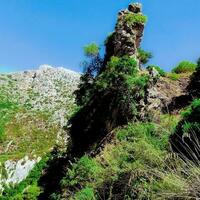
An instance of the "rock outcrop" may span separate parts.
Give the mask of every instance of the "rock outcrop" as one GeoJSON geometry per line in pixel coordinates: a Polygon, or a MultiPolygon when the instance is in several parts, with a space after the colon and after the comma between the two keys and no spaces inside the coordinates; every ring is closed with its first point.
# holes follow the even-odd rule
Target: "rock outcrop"
{"type": "Polygon", "coordinates": [[[146,18],[142,13],[142,5],[138,3],[134,3],[129,5],[128,9],[123,10],[119,12],[118,17],[117,23],[115,29],[115,30],[108,38],[106,44],[106,61],[107,59],[108,61],[111,56],[115,56],[120,57],[124,55],[128,55],[128,56],[137,58],[137,50],[139,47],[142,39],[146,18]]]}
{"type": "Polygon", "coordinates": [[[166,77],[160,77],[156,82],[156,83],[151,84],[149,88],[147,89],[146,98],[146,103],[144,107],[145,108],[145,112],[152,115],[157,115],[159,111],[160,112],[169,113],[171,112],[176,113],[188,103],[187,98],[187,89],[186,89],[189,83],[189,76],[185,76],[175,81],[170,79],[166,77]]]}
{"type": "Polygon", "coordinates": [[[18,184],[19,183],[26,178],[35,165],[35,164],[39,162],[41,158],[40,157],[33,159],[29,159],[28,156],[25,156],[25,157],[19,160],[8,160],[1,166],[0,164],[0,170],[1,168],[0,175],[0,191],[3,190],[3,186],[6,185],[6,186],[18,184]]]}

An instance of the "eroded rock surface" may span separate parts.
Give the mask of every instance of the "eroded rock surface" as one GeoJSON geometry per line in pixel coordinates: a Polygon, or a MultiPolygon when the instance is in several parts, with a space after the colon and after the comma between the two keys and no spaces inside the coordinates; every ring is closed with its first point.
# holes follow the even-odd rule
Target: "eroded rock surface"
{"type": "Polygon", "coordinates": [[[115,56],[120,57],[124,55],[137,58],[137,49],[139,48],[143,35],[144,28],[145,24],[143,23],[127,23],[127,19],[126,21],[127,16],[131,15],[138,15],[143,16],[142,13],[142,5],[138,3],[134,3],[136,4],[130,4],[128,8],[119,12],[118,17],[117,23],[114,31],[111,36],[108,37],[106,48],[107,57],[106,60],[110,60],[108,59],[112,56],[115,56]]]}
{"type": "Polygon", "coordinates": [[[3,185],[7,185],[7,186],[11,184],[14,185],[18,183],[19,183],[26,178],[35,165],[35,164],[39,162],[41,158],[40,157],[33,159],[29,159],[28,156],[25,156],[25,157],[19,160],[7,160],[2,166],[1,164],[0,183],[0,190],[4,189],[3,188],[3,185]]]}
{"type": "Polygon", "coordinates": [[[170,79],[166,77],[160,77],[155,84],[151,85],[148,89],[147,94],[147,100],[146,109],[147,113],[157,111],[169,113],[170,112],[177,112],[184,106],[180,104],[180,102],[184,103],[188,103],[187,88],[190,79],[188,74],[188,76],[183,77],[178,80],[175,81],[170,79]],[[183,100],[185,99],[186,101],[183,100]]]}

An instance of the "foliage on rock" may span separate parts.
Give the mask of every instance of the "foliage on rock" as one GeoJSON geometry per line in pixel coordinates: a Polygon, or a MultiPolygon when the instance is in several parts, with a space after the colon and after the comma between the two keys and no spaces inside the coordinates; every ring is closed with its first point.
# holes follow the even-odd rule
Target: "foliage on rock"
{"type": "Polygon", "coordinates": [[[141,23],[144,24],[147,22],[147,16],[141,15],[143,14],[128,13],[127,16],[126,14],[124,19],[126,23],[130,25],[134,25],[141,24],[141,23]]]}

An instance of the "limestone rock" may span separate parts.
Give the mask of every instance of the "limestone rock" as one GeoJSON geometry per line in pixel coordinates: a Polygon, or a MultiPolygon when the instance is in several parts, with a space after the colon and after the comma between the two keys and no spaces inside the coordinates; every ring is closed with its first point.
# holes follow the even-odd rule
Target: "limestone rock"
{"type": "MultiPolygon", "coordinates": [[[[183,98],[184,98],[187,92],[186,88],[189,82],[189,77],[181,78],[179,80],[175,81],[171,80],[168,78],[164,77],[160,77],[155,84],[155,82],[152,82],[152,83],[147,90],[146,97],[145,113],[152,114],[155,110],[159,112],[167,112],[165,113],[172,112],[177,112],[173,111],[170,105],[175,103],[176,99],[183,98]]],[[[176,104],[176,110],[178,111],[180,109],[176,104]]]]}
{"type": "Polygon", "coordinates": [[[130,4],[128,9],[123,10],[119,12],[118,16],[118,20],[116,25],[115,30],[112,35],[113,36],[110,36],[106,46],[106,52],[107,58],[105,59],[109,60],[111,56],[115,56],[120,57],[124,55],[127,55],[131,57],[137,58],[137,50],[139,47],[142,39],[144,28],[144,24],[142,23],[136,23],[130,24],[125,20],[127,15],[132,14],[138,14],[142,15],[141,10],[142,12],[142,5],[138,3],[133,3],[135,4],[130,4]]]}
{"type": "Polygon", "coordinates": [[[128,9],[130,12],[137,13],[141,12],[142,5],[139,3],[132,3],[134,4],[130,4],[128,7],[128,9]]]}
{"type": "Polygon", "coordinates": [[[19,183],[26,178],[35,165],[35,164],[39,162],[41,158],[40,157],[33,159],[29,159],[26,155],[25,157],[19,160],[8,160],[1,166],[1,170],[4,170],[4,176],[6,177],[2,177],[2,173],[0,173],[0,191],[3,190],[3,185],[7,185],[7,186],[11,184],[13,185],[19,183]]]}

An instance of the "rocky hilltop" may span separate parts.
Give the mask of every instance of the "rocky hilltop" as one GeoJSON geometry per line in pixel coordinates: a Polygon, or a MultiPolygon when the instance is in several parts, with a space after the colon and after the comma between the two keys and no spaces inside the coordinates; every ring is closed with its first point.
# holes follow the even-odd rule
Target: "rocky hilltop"
{"type": "Polygon", "coordinates": [[[33,110],[53,112],[53,119],[59,121],[63,126],[63,122],[70,111],[71,108],[65,109],[70,105],[74,104],[73,93],[77,88],[78,82],[79,84],[80,75],[79,73],[66,69],[62,67],[57,68],[47,65],[41,65],[38,70],[33,70],[27,71],[0,75],[0,85],[4,87],[6,91],[12,99],[12,100],[33,110]]]}
{"type": "Polygon", "coordinates": [[[4,122],[1,119],[0,142],[0,189],[5,184],[15,184],[21,182],[29,173],[38,161],[55,146],[55,144],[66,142],[68,135],[63,131],[63,127],[66,123],[70,114],[72,113],[75,107],[74,97],[73,93],[77,88],[81,74],[61,67],[57,68],[46,65],[41,65],[38,70],[34,70],[5,74],[0,74],[0,88],[1,92],[0,107],[0,116],[5,118],[4,122]]]}

